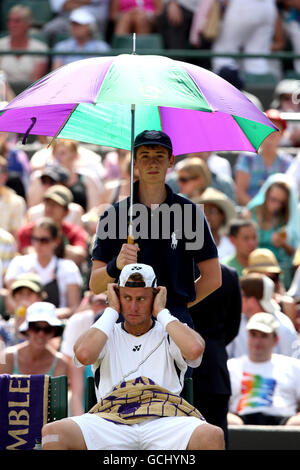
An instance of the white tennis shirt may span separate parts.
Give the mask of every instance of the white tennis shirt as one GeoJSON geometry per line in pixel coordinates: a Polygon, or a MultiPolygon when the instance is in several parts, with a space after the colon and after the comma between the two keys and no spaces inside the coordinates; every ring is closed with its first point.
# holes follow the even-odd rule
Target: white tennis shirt
{"type": "Polygon", "coordinates": [[[152,328],[146,333],[140,336],[134,336],[126,332],[122,323],[115,324],[114,328],[96,362],[92,367],[95,378],[97,401],[103,398],[106,394],[110,393],[114,386],[125,380],[127,381],[140,376],[144,376],[150,378],[157,384],[176,394],[180,394],[183,387],[184,379],[184,375],[188,366],[194,368],[199,366],[203,357],[201,356],[195,361],[187,361],[183,358],[179,348],[169,336],[159,322],[155,321],[152,328]]]}

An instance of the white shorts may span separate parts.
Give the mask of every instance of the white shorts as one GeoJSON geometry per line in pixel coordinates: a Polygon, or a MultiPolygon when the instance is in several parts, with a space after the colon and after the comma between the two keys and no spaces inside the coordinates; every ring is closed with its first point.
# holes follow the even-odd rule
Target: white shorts
{"type": "Polygon", "coordinates": [[[195,417],[170,417],[149,419],[137,424],[128,425],[118,424],[111,422],[92,414],[87,413],[80,416],[69,417],[79,426],[81,430],[88,450],[185,450],[192,434],[195,429],[199,426],[207,422],[195,417]]]}

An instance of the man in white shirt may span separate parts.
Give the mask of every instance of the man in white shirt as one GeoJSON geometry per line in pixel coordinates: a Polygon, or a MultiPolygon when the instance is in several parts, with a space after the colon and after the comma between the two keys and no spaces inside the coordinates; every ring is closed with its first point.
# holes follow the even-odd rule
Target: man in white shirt
{"type": "Polygon", "coordinates": [[[204,348],[204,341],[200,335],[171,315],[166,308],[166,288],[156,284],[156,277],[152,268],[144,264],[129,264],[122,269],[118,284],[109,284],[107,291],[109,305],[100,318],[75,343],[74,350],[77,362],[85,365],[92,364],[95,380],[96,393],[98,404],[84,415],[68,418],[48,424],[42,430],[42,445],[44,450],[61,449],[93,450],[116,449],[122,450],[147,449],[224,449],[224,438],[222,429],[207,423],[200,412],[184,401],[185,412],[182,408],[182,399],[178,396],[182,389],[184,377],[187,366],[196,367],[200,364],[204,348]],[[123,323],[116,323],[121,312],[124,319],[123,323]]]}
{"type": "Polygon", "coordinates": [[[277,302],[273,299],[274,291],[274,282],[268,277],[259,273],[250,273],[240,278],[240,282],[242,294],[242,313],[239,333],[231,343],[226,347],[229,358],[238,357],[248,353],[247,331],[246,326],[249,319],[255,314],[262,311],[270,313],[274,316],[279,323],[278,332],[279,339],[274,347],[274,352],[280,354],[300,359],[300,347],[299,336],[290,318],[281,311],[277,302]]]}
{"type": "Polygon", "coordinates": [[[228,424],[287,425],[300,425],[300,415],[298,411],[300,403],[300,360],[274,353],[274,347],[278,342],[278,331],[279,323],[271,313],[259,312],[251,317],[247,324],[249,353],[238,358],[231,358],[228,362],[232,391],[229,407],[228,424]]]}

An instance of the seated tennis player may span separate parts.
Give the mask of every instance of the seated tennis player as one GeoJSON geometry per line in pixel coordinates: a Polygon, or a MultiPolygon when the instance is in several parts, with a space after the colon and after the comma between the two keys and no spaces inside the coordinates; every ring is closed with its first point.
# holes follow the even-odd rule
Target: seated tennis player
{"type": "Polygon", "coordinates": [[[198,333],[172,316],[166,308],[166,287],[157,286],[156,277],[152,267],[144,264],[128,264],[121,272],[118,284],[109,284],[107,293],[109,305],[99,319],[76,342],[74,348],[77,366],[92,364],[98,403],[88,412],[80,416],[66,418],[46,425],[42,429],[42,446],[44,450],[58,449],[87,450],[181,450],[224,449],[224,437],[221,429],[206,422],[200,412],[180,397],[184,381],[184,375],[188,366],[196,367],[200,365],[205,346],[204,341],[198,333]],[[124,322],[117,322],[121,311],[124,322]]]}

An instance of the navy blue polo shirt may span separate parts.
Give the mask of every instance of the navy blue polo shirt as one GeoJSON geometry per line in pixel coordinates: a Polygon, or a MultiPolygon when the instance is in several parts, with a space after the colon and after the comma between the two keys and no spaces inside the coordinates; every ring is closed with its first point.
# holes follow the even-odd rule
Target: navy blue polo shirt
{"type": "MultiPolygon", "coordinates": [[[[184,306],[195,299],[195,289],[194,282],[199,274],[196,266],[199,262],[218,257],[217,249],[203,211],[195,204],[189,200],[173,192],[170,187],[166,184],[167,197],[163,204],[154,210],[141,204],[138,198],[138,181],[134,184],[133,199],[133,205],[137,209],[133,218],[136,237],[135,242],[139,244],[138,262],[151,265],[156,273],[158,285],[164,285],[167,289],[167,308],[172,309],[172,306],[184,306]],[[139,206],[142,210],[142,217],[138,210],[139,206]]],[[[92,252],[92,259],[107,263],[118,256],[123,243],[127,243],[129,198],[113,205],[101,215],[92,252]]]]}

